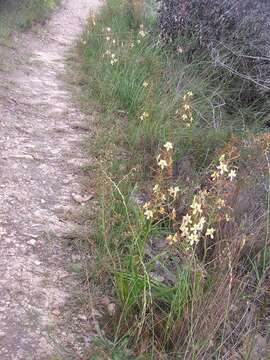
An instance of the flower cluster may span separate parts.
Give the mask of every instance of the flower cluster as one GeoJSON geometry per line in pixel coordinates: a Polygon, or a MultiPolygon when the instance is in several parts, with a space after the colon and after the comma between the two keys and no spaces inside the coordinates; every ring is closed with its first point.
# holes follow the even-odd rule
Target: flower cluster
{"type": "Polygon", "coordinates": [[[149,117],[149,113],[147,112],[143,112],[141,116],[140,115],[140,120],[143,120],[141,121],[148,119],[149,117]]]}
{"type": "Polygon", "coordinates": [[[139,30],[137,37],[137,38],[134,39],[130,41],[129,46],[130,48],[134,48],[136,43],[140,45],[145,37],[146,39],[147,33],[144,28],[144,26],[145,25],[141,24],[139,30]]]}
{"type": "Polygon", "coordinates": [[[164,149],[165,147],[166,151],[162,151],[157,157],[157,164],[158,166],[161,170],[162,171],[166,168],[169,173],[170,176],[172,172],[172,156],[173,144],[170,142],[166,142],[168,143],[164,144],[164,149]]]}
{"type": "Polygon", "coordinates": [[[184,238],[188,247],[191,247],[197,244],[200,240],[202,236],[210,237],[212,240],[214,237],[215,229],[212,227],[207,227],[207,222],[208,224],[209,219],[207,219],[207,210],[206,212],[207,207],[206,205],[207,191],[200,191],[199,194],[194,196],[190,209],[186,215],[182,218],[182,222],[180,228],[180,232],[181,238],[184,238]]]}
{"type": "Polygon", "coordinates": [[[216,169],[211,175],[211,176],[213,180],[217,180],[222,177],[227,176],[228,180],[229,178],[232,182],[237,175],[236,170],[236,169],[229,166],[230,161],[227,159],[225,154],[222,154],[219,159],[219,163],[216,168],[216,169]]]}
{"type": "Polygon", "coordinates": [[[237,176],[237,167],[233,165],[233,159],[237,159],[238,155],[235,148],[230,149],[232,150],[228,150],[219,157],[218,163],[215,167],[211,175],[212,183],[211,191],[212,195],[212,202],[217,212],[216,220],[219,222],[223,221],[228,222],[233,220],[232,216],[233,212],[231,207],[232,205],[232,201],[235,191],[235,186],[234,181],[237,176]]]}
{"type": "Polygon", "coordinates": [[[189,210],[185,216],[183,216],[178,231],[173,234],[170,234],[166,239],[170,245],[179,242],[180,240],[184,240],[184,244],[187,250],[198,244],[202,237],[208,237],[212,239],[214,238],[215,228],[207,226],[209,219],[207,218],[206,205],[207,191],[200,191],[199,194],[195,195],[189,210]]]}
{"type": "Polygon", "coordinates": [[[144,26],[142,23],[140,26],[139,36],[142,38],[144,38],[146,36],[146,32],[144,30],[144,26]]]}
{"type": "MultiPolygon", "coordinates": [[[[233,159],[238,157],[234,150],[220,156],[214,171],[211,175],[212,181],[207,188],[201,190],[193,196],[192,202],[183,216],[177,213],[175,202],[179,200],[178,198],[180,191],[179,186],[172,185],[172,180],[169,180],[170,185],[168,186],[168,179],[172,179],[173,167],[172,155],[173,149],[173,144],[169,141],[164,144],[162,149],[157,157],[157,166],[155,184],[152,191],[151,200],[144,204],[143,208],[145,217],[149,220],[159,222],[169,218],[169,223],[173,233],[169,234],[166,239],[170,245],[178,243],[181,243],[186,250],[193,248],[203,239],[214,239],[217,227],[223,219],[227,222],[232,220],[229,207],[228,196],[230,192],[230,186],[233,186],[232,182],[236,175],[236,168],[233,164],[233,159]]],[[[186,94],[187,98],[193,95],[186,94]]]]}
{"type": "Polygon", "coordinates": [[[173,144],[170,142],[166,142],[157,157],[157,170],[155,178],[155,184],[153,187],[150,201],[145,203],[143,207],[145,217],[149,220],[151,219],[158,221],[162,219],[168,218],[175,222],[176,219],[176,211],[174,207],[174,203],[176,200],[180,192],[180,188],[177,186],[167,186],[166,181],[171,176],[172,170],[172,158],[173,144]]]}
{"type": "Polygon", "coordinates": [[[147,34],[145,30],[144,31],[144,26],[142,23],[140,26],[140,31],[139,29],[137,43],[139,44],[143,41],[141,40],[145,38],[147,34]]]}
{"type": "Polygon", "coordinates": [[[118,61],[118,59],[115,53],[114,48],[117,44],[117,42],[113,35],[112,31],[110,27],[108,27],[104,29],[103,30],[105,34],[105,38],[107,43],[108,48],[105,52],[103,56],[104,57],[108,58],[110,63],[112,66],[116,64],[118,61]]]}
{"type": "Polygon", "coordinates": [[[181,122],[183,122],[184,126],[188,128],[190,128],[193,122],[193,115],[191,103],[193,97],[193,93],[190,91],[188,91],[183,97],[183,101],[181,106],[180,109],[177,110],[175,114],[179,117],[180,117],[181,122]]]}

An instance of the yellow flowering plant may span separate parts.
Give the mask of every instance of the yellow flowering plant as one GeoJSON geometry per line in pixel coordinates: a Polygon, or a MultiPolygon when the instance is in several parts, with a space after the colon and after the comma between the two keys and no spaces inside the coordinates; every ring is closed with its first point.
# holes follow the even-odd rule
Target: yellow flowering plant
{"type": "Polygon", "coordinates": [[[189,128],[192,126],[194,119],[193,120],[193,115],[192,100],[194,95],[193,95],[192,91],[189,91],[185,93],[182,99],[182,103],[179,110],[178,108],[175,113],[175,114],[180,121],[184,126],[184,127],[189,128]]]}
{"type": "MultiPolygon", "coordinates": [[[[218,232],[217,230],[221,221],[229,222],[233,220],[228,198],[229,191],[223,191],[233,186],[234,181],[237,177],[237,168],[234,164],[234,159],[237,158],[236,154],[229,150],[227,154],[224,153],[219,156],[218,163],[211,168],[210,181],[207,188],[199,190],[193,197],[190,205],[184,215],[178,216],[176,209],[176,201],[179,201],[180,187],[172,184],[173,166],[172,154],[173,150],[173,145],[169,140],[163,146],[156,159],[157,163],[157,168],[150,200],[144,204],[143,208],[146,219],[156,223],[162,221],[170,219],[169,228],[174,231],[167,236],[166,240],[170,245],[177,244],[186,250],[194,249],[201,240],[206,241],[210,241],[214,239],[218,232]]],[[[186,98],[193,95],[187,94],[186,98]]]]}
{"type": "Polygon", "coordinates": [[[176,210],[174,206],[174,203],[178,197],[181,189],[177,186],[167,186],[167,182],[172,176],[172,167],[173,163],[172,159],[173,145],[172,143],[168,141],[163,145],[161,150],[156,159],[157,166],[154,181],[154,185],[151,192],[151,200],[145,203],[143,207],[145,217],[149,220],[158,221],[169,219],[172,221],[176,221],[177,215],[176,210]]]}

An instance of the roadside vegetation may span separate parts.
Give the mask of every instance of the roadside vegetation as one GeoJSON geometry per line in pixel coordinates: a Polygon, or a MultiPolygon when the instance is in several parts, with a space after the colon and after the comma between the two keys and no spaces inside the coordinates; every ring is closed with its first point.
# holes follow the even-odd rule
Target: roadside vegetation
{"type": "Polygon", "coordinates": [[[0,38],[7,38],[11,32],[17,29],[26,29],[30,27],[35,23],[45,21],[52,11],[56,5],[57,1],[53,0],[0,0],[0,38]]]}
{"type": "Polygon", "coordinates": [[[88,271],[97,284],[102,283],[111,304],[109,314],[104,317],[95,355],[92,347],[89,359],[267,359],[267,341],[269,334],[269,274],[270,262],[269,239],[269,101],[263,92],[248,102],[241,95],[244,86],[240,75],[215,65],[207,50],[189,51],[194,40],[191,36],[178,34],[169,41],[160,35],[159,16],[155,2],[108,0],[99,13],[92,16],[79,45],[79,50],[83,60],[80,84],[83,88],[83,103],[86,108],[95,104],[98,111],[98,121],[94,140],[89,141],[89,150],[96,159],[94,169],[100,206],[96,223],[95,239],[90,248],[97,262],[90,265],[88,271]]]}
{"type": "Polygon", "coordinates": [[[24,31],[36,24],[43,24],[48,18],[59,3],[61,1],[55,0],[0,0],[0,71],[7,71],[13,67],[17,62],[22,60],[17,55],[17,49],[21,45],[16,42],[16,32],[20,31],[24,31]]]}

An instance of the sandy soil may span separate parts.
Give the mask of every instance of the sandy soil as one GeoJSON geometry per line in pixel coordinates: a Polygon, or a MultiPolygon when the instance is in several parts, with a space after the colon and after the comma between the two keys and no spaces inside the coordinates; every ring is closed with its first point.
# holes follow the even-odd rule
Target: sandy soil
{"type": "Polygon", "coordinates": [[[10,72],[0,72],[0,257],[0,360],[31,359],[78,359],[85,342],[89,341],[89,330],[91,326],[88,314],[80,313],[70,315],[67,303],[76,295],[78,299],[81,289],[79,281],[70,269],[81,259],[73,253],[63,242],[78,225],[69,219],[68,213],[74,211],[91,198],[79,184],[80,165],[88,162],[79,145],[88,132],[83,114],[72,102],[71,91],[61,79],[65,66],[65,58],[75,39],[79,36],[90,9],[97,8],[98,0],[66,0],[44,28],[36,33],[30,32],[17,38],[21,57],[30,55],[29,61],[23,61],[10,72]]]}

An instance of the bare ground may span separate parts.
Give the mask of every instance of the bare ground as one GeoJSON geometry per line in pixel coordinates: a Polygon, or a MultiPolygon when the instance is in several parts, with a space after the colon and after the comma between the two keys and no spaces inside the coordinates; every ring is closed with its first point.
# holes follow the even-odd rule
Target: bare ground
{"type": "MultiPolygon", "coordinates": [[[[67,0],[44,28],[36,33],[30,32],[16,38],[20,53],[15,53],[19,60],[30,55],[27,61],[20,61],[9,71],[0,72],[0,242],[1,259],[0,264],[0,360],[30,359],[80,359],[81,350],[88,341],[91,334],[91,320],[78,308],[76,316],[69,311],[68,304],[75,297],[80,298],[81,287],[78,279],[70,269],[80,261],[80,257],[74,254],[63,242],[79,226],[72,221],[69,212],[75,212],[91,197],[79,184],[80,166],[88,161],[82,151],[80,143],[87,134],[84,116],[72,102],[72,94],[62,79],[66,54],[79,34],[90,9],[94,9],[98,4],[98,0],[67,0]]],[[[14,58],[6,59],[7,63],[14,62],[14,58]]]]}

